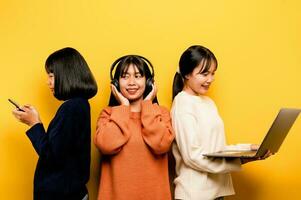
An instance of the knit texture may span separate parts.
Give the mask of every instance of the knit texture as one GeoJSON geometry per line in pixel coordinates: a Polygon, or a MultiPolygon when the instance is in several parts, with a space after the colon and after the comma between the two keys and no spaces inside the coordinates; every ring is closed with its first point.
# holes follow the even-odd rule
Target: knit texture
{"type": "Polygon", "coordinates": [[[170,115],[168,110],[149,101],[144,101],[141,103],[142,111],[137,113],[131,112],[129,106],[122,106],[108,107],[102,111],[98,120],[96,134],[94,142],[102,154],[101,171],[101,176],[98,199],[105,200],[164,200],[171,199],[168,174],[168,165],[167,154],[174,138],[174,134],[171,126],[170,115]]]}
{"type": "Polygon", "coordinates": [[[176,177],[174,181],[175,185],[175,198],[178,199],[192,200],[213,199],[218,197],[232,195],[234,192],[230,172],[239,171],[241,164],[239,159],[232,159],[228,160],[220,158],[208,158],[201,155],[205,153],[209,153],[225,149],[226,147],[223,122],[219,115],[214,103],[209,97],[203,96],[194,96],[182,91],[175,97],[172,108],[172,122],[176,135],[176,139],[172,149],[176,162],[176,177]]]}
{"type": "Polygon", "coordinates": [[[28,136],[39,157],[38,163],[36,168],[34,180],[34,199],[38,199],[49,200],[47,199],[81,200],[87,192],[85,184],[88,182],[90,170],[90,147],[91,137],[90,114],[90,108],[88,100],[80,98],[75,98],[64,102],[60,107],[52,121],[50,123],[46,133],[42,124],[36,124],[27,131],[28,136]]]}

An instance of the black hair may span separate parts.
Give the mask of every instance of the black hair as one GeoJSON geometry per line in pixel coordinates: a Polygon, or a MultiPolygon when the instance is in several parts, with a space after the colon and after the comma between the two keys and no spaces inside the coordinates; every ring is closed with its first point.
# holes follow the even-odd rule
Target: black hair
{"type": "Polygon", "coordinates": [[[77,97],[81,97],[87,99],[89,99],[96,95],[97,91],[97,84],[91,72],[87,63],[83,57],[78,51],[73,48],[67,47],[54,52],[47,59],[45,63],[45,68],[47,73],[54,73],[54,96],[59,100],[66,100],[77,97]]]}
{"type": "MultiPolygon", "coordinates": [[[[154,78],[154,72],[151,72],[150,69],[152,66],[151,62],[147,59],[141,56],[137,55],[128,55],[122,57],[113,62],[117,64],[113,78],[114,80],[118,80],[119,83],[119,78],[123,76],[128,70],[131,64],[135,66],[138,70],[142,77],[145,77],[146,81],[154,78]]],[[[112,92],[111,93],[110,95],[109,106],[117,106],[121,104],[116,100],[116,99],[112,92]]],[[[143,98],[144,98],[149,94],[150,90],[146,87],[144,92],[143,94],[143,98]]],[[[157,97],[153,98],[153,103],[158,103],[157,97]]],[[[111,71],[114,66],[114,64],[111,68],[111,71]]]]}
{"type": "Polygon", "coordinates": [[[207,48],[200,45],[193,45],[183,52],[183,53],[180,58],[179,65],[179,72],[176,72],[175,76],[174,77],[173,84],[172,99],[180,92],[183,90],[184,86],[184,80],[186,75],[188,75],[193,72],[194,69],[201,64],[202,66],[202,73],[204,73],[208,72],[211,66],[212,62],[214,62],[217,68],[218,64],[217,60],[214,54],[208,49],[207,48]]]}

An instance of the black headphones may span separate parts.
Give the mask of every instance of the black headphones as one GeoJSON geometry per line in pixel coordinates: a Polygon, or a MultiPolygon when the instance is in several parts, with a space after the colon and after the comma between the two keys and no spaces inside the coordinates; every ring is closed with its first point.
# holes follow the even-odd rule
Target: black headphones
{"type": "Polygon", "coordinates": [[[128,55],[118,58],[111,66],[110,74],[111,80],[111,84],[112,84],[116,87],[118,91],[120,91],[119,82],[119,80],[114,78],[112,73],[116,66],[121,62],[130,57],[135,57],[142,60],[142,62],[146,64],[149,68],[151,72],[151,77],[146,80],[146,85],[144,94],[147,95],[150,91],[151,93],[153,82],[154,84],[154,70],[153,66],[149,60],[142,56],[136,55],[128,55]]]}

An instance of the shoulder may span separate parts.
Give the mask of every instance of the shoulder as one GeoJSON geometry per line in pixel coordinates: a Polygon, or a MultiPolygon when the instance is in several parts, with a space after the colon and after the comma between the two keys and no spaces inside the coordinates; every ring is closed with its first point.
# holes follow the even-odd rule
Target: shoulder
{"type": "Polygon", "coordinates": [[[189,95],[184,92],[180,92],[174,99],[172,106],[172,111],[181,112],[189,112],[193,111],[195,107],[199,104],[200,104],[201,99],[200,99],[196,96],[189,95]]]}
{"type": "Polygon", "coordinates": [[[206,96],[202,96],[203,103],[215,106],[215,103],[210,97],[206,96]]]}
{"type": "Polygon", "coordinates": [[[101,114],[111,114],[112,112],[112,107],[108,107],[110,106],[103,108],[101,112],[101,114]]]}
{"type": "Polygon", "coordinates": [[[86,110],[90,110],[90,106],[88,100],[83,98],[73,98],[66,101],[60,106],[59,111],[62,112],[77,113],[81,113],[86,110]]]}
{"type": "Polygon", "coordinates": [[[183,113],[193,114],[213,106],[215,107],[215,105],[212,99],[206,96],[196,96],[190,95],[184,92],[180,92],[175,98],[173,102],[172,109],[172,113],[180,113],[185,114],[183,113]]]}
{"type": "Polygon", "coordinates": [[[129,107],[128,106],[120,105],[119,106],[115,106],[109,107],[111,106],[106,107],[103,109],[102,110],[100,114],[100,117],[106,117],[111,116],[114,112],[114,116],[115,115],[122,117],[124,113],[129,111],[129,107]]]}
{"type": "Polygon", "coordinates": [[[159,108],[162,114],[167,114],[165,113],[169,114],[170,112],[168,108],[164,106],[158,105],[159,108]]]}

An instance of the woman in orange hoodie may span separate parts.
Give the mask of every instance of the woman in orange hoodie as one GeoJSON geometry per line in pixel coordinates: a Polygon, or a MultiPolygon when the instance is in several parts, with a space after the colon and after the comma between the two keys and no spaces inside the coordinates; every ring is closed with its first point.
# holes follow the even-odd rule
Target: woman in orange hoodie
{"type": "Polygon", "coordinates": [[[169,111],[157,104],[157,89],[154,83],[154,73],[152,64],[146,58],[136,55],[127,55],[118,59],[112,64],[111,71],[111,94],[109,106],[102,111],[97,122],[97,129],[95,139],[95,144],[102,154],[101,172],[101,176],[98,199],[113,200],[142,200],[166,200],[171,199],[168,174],[168,161],[167,154],[174,138],[174,134],[172,129],[169,111]],[[116,68],[113,78],[112,72],[116,68]]]}

